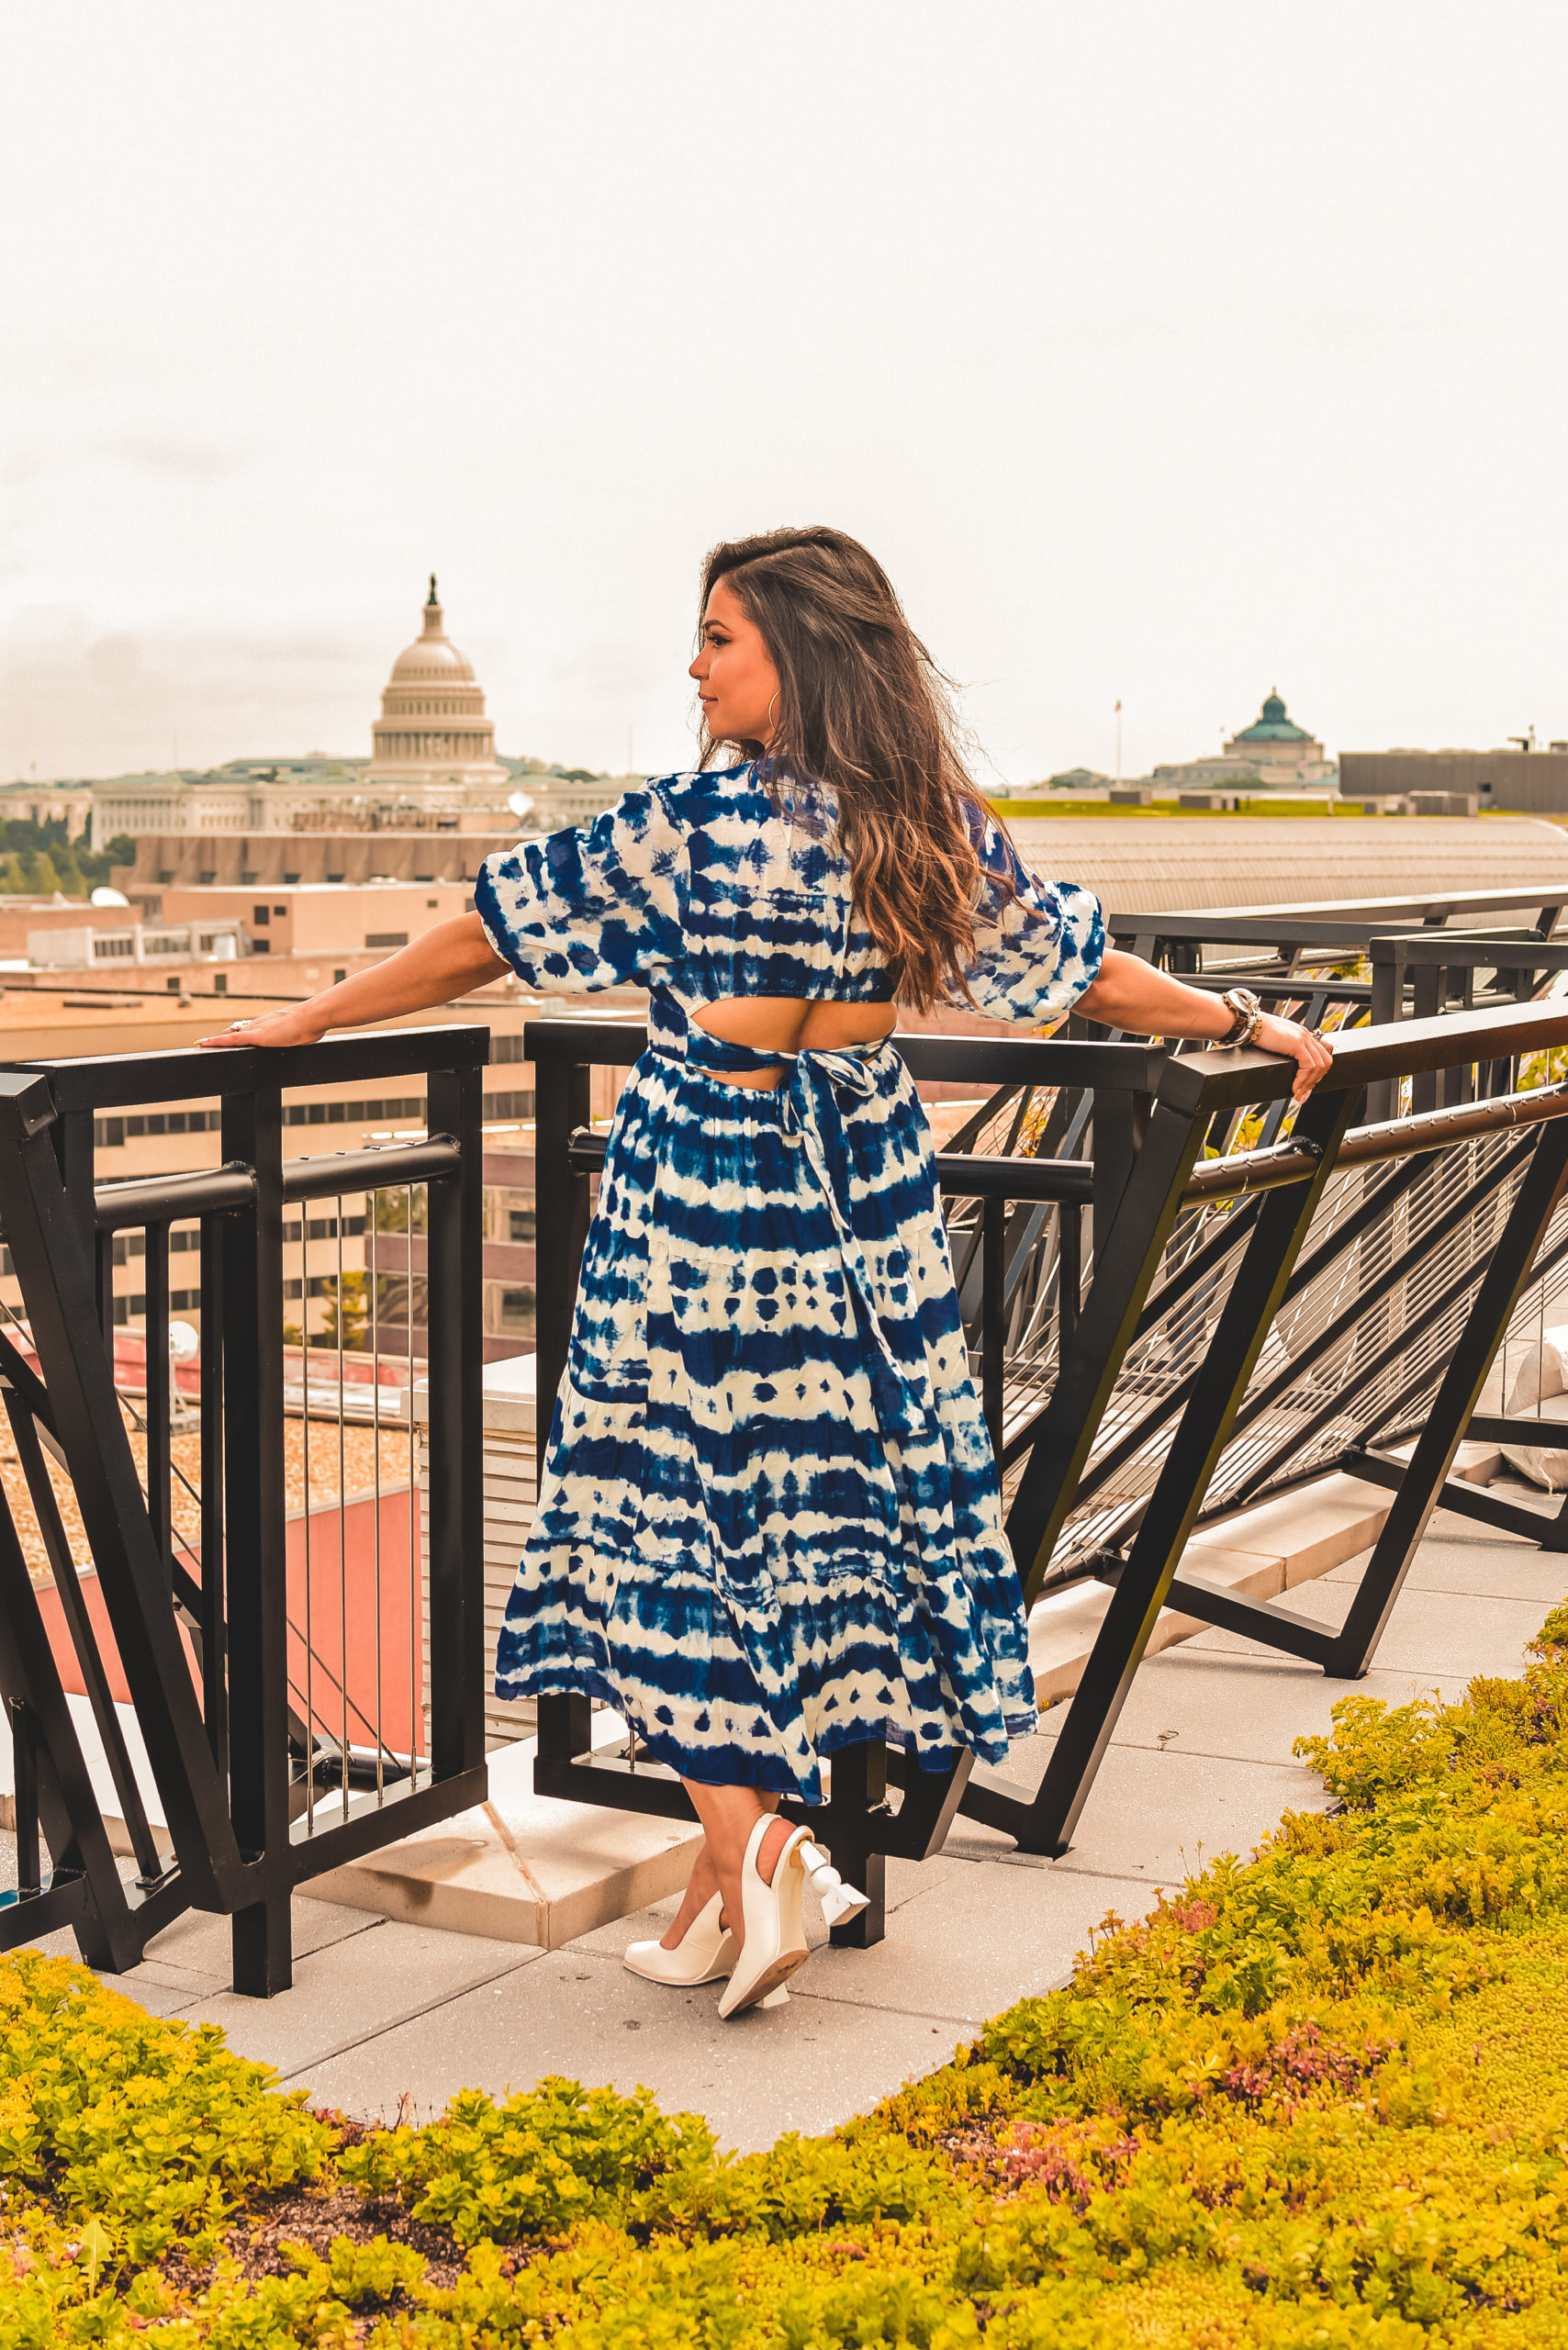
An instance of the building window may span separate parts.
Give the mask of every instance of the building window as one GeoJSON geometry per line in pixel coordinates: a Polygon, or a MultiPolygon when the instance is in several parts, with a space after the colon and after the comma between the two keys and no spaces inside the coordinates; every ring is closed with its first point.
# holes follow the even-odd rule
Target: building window
{"type": "MultiPolygon", "coordinates": [[[[114,1301],[113,1317],[116,1326],[125,1326],[129,1320],[144,1318],[146,1312],[146,1297],[144,1292],[118,1297],[114,1301]]],[[[200,1289],[172,1290],[169,1298],[170,1311],[179,1313],[200,1310],[202,1301],[200,1289]]]]}
{"type": "Polygon", "coordinates": [[[252,951],[254,956],[264,956],[270,954],[270,940],[258,938],[252,941],[252,951]]]}
{"type": "MultiPolygon", "coordinates": [[[[221,1111],[215,1109],[98,1118],[94,1121],[94,1143],[100,1147],[122,1147],[128,1138],[139,1139],[145,1136],[221,1131],[221,1111]]],[[[171,980],[170,985],[177,987],[177,980],[171,980]]]]}
{"type": "Polygon", "coordinates": [[[252,909],[252,921],[255,925],[265,926],[270,923],[270,908],[266,905],[254,905],[252,909]]]}
{"type": "Polygon", "coordinates": [[[536,1212],[532,1209],[514,1209],[510,1211],[510,1239],[513,1244],[533,1245],[536,1234],[536,1212]]]}
{"type": "Polygon", "coordinates": [[[216,870],[199,870],[198,875],[198,882],[204,886],[210,886],[216,883],[217,878],[216,870]]]}
{"type": "Polygon", "coordinates": [[[425,1097],[397,1097],[380,1100],[296,1102],[286,1105],[283,1113],[284,1123],[292,1125],[333,1123],[361,1123],[378,1125],[396,1119],[422,1120],[426,1114],[425,1097]]]}
{"type": "Polygon", "coordinates": [[[533,1335],[535,1326],[536,1292],[532,1285],[502,1288],[500,1303],[500,1320],[503,1328],[522,1335],[533,1335]]]}
{"type": "MultiPolygon", "coordinates": [[[[340,1220],[336,1217],[310,1218],[307,1223],[297,1220],[285,1223],[282,1228],[282,1238],[285,1244],[298,1244],[303,1237],[310,1241],[338,1238],[340,1220]]],[[[342,1230],[344,1237],[362,1237],[365,1227],[365,1218],[362,1215],[342,1218],[342,1230]]]]}
{"type": "Polygon", "coordinates": [[[335,968],[333,972],[333,984],[342,984],[347,977],[346,968],[335,968]]]}
{"type": "Polygon", "coordinates": [[[240,876],[240,886],[252,888],[256,885],[259,876],[255,870],[242,870],[240,876]]]}
{"type": "Polygon", "coordinates": [[[365,934],[364,945],[367,949],[401,947],[409,943],[409,934],[407,931],[369,934],[365,934]]]}
{"type": "Polygon", "coordinates": [[[274,916],[280,919],[286,916],[288,910],[286,905],[274,905],[273,912],[274,916]]]}
{"type": "Polygon", "coordinates": [[[483,1116],[487,1122],[532,1120],[535,1113],[535,1093],[532,1091],[519,1091],[485,1096],[483,1103],[483,1116]]]}
{"type": "Polygon", "coordinates": [[[228,992],[228,975],[224,973],[218,973],[214,976],[213,987],[215,994],[223,994],[228,992]]]}
{"type": "Polygon", "coordinates": [[[299,883],[300,876],[298,872],[285,872],[282,878],[285,886],[296,886],[299,883]]]}

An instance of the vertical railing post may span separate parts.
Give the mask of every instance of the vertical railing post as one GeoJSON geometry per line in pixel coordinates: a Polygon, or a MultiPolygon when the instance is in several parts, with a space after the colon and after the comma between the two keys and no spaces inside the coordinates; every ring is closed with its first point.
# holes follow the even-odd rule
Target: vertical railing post
{"type": "MultiPolygon", "coordinates": [[[[1406,979],[1406,954],[1404,942],[1396,937],[1373,937],[1369,943],[1372,969],[1370,1024],[1376,1026],[1397,1023],[1404,1017],[1406,979]]],[[[1383,1123],[1396,1115],[1399,1099],[1399,1080],[1381,1080],[1368,1087],[1364,1115],[1369,1123],[1383,1123]]]]}
{"type": "Polygon", "coordinates": [[[428,1526],[430,1658],[430,1765],[436,1780],[482,1763],[485,1751],[483,1666],[483,1432],[481,1072],[476,1069],[432,1072],[429,1080],[429,1132],[453,1136],[461,1147],[461,1170],[456,1178],[429,1183],[427,1216],[428,1526]]]}
{"type": "Polygon", "coordinates": [[[1091,1245],[1096,1274],[1103,1261],[1104,1247],[1147,1131],[1151,1105],[1148,1096],[1124,1089],[1101,1086],[1094,1089],[1092,1124],[1092,1195],[1091,1213],[1091,1245]]]}
{"type": "Polygon", "coordinates": [[[9,1707],[12,1739],[15,1826],[17,1894],[20,1897],[38,1897],[42,1891],[37,1756],[31,1710],[22,1698],[14,1698],[9,1707]]]}
{"type": "Polygon", "coordinates": [[[114,1235],[96,1230],[95,1209],[95,1153],[94,1119],[90,1112],[76,1111],[59,1116],[51,1137],[69,1206],[77,1223],[94,1269],[95,1311],[109,1357],[113,1360],[114,1304],[114,1235]]]}
{"type": "Polygon", "coordinates": [[[169,1225],[161,1221],[145,1228],[144,1286],[144,1392],[147,1457],[146,1490],[149,1516],[162,1559],[172,1576],[171,1371],[169,1347],[169,1225]]]}
{"type": "Polygon", "coordinates": [[[1004,1414],[1004,1347],[1003,1302],[1007,1202],[1002,1194],[985,1197],[982,1203],[981,1336],[982,1408],[999,1472],[1002,1454],[1004,1414]]]}
{"type": "MultiPolygon", "coordinates": [[[[283,1368],[281,1092],[275,1084],[223,1097],[222,1155],[250,1163],[257,1175],[254,1214],[226,1217],[223,1259],[226,1366],[223,1385],[226,1553],[230,1670],[230,1802],[236,1840],[245,1859],[286,1858],[289,1833],[288,1667],[283,1368]]],[[[262,1871],[261,1897],[232,1917],[233,1982],[236,1992],[263,1998],[290,1986],[293,1975],[287,1874],[262,1871]]]]}
{"type": "Polygon", "coordinates": [[[224,1495],[225,1492],[223,1403],[225,1325],[223,1276],[225,1218],[203,1217],[200,1242],[201,1344],[199,1400],[201,1461],[200,1503],[201,1586],[201,1655],[204,1718],[210,1750],[220,1776],[227,1776],[229,1756],[224,1495]]]}
{"type": "MultiPolygon", "coordinates": [[[[588,1178],[573,1170],[568,1155],[569,1137],[576,1126],[589,1124],[591,1070],[588,1064],[567,1060],[538,1047],[544,1024],[525,1028],[524,1052],[535,1064],[536,1341],[536,1478],[542,1476],[560,1382],[565,1371],[589,1211],[588,1178]]],[[[592,1737],[589,1698],[574,1693],[539,1699],[535,1786],[547,1793],[550,1775],[589,1749],[592,1737]]]]}
{"type": "Polygon", "coordinates": [[[582,1257],[589,1219],[588,1178],[573,1171],[568,1156],[569,1136],[576,1127],[589,1124],[591,1067],[536,1048],[532,1042],[545,1024],[528,1024],[524,1048],[534,1059],[536,1077],[535,1182],[537,1231],[541,1243],[536,1253],[537,1458],[542,1470],[558,1386],[566,1367],[582,1257]]]}
{"type": "Polygon", "coordinates": [[[1081,1304],[1081,1211],[1078,1203],[1063,1201],[1058,1209],[1058,1363],[1063,1363],[1077,1330],[1081,1304]]]}

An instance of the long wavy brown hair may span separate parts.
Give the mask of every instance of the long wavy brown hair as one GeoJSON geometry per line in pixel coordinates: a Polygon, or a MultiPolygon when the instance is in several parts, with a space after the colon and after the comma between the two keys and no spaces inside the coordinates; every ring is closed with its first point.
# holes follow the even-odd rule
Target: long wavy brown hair
{"type": "MultiPolygon", "coordinates": [[[[770,780],[817,778],[834,793],[857,906],[892,969],[899,1000],[924,1012],[944,998],[969,997],[964,974],[974,955],[973,915],[981,871],[969,817],[982,802],[959,750],[948,685],[911,626],[887,575],[864,546],[841,531],[815,527],[778,531],[714,546],[702,565],[700,617],[715,582],[723,578],[762,635],[780,681],[775,727],[768,745],[747,740],[736,745],[770,780]]],[[[703,723],[700,755],[706,766],[720,749],[703,723]]]]}

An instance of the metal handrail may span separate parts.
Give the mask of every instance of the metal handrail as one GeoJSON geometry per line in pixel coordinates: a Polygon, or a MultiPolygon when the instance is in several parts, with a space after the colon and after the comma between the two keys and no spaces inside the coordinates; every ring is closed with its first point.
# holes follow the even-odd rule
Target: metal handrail
{"type": "MultiPolygon", "coordinates": [[[[1490,1099],[1350,1129],[1335,1153],[1335,1169],[1368,1164],[1446,1148],[1487,1135],[1538,1124],[1568,1113],[1568,1083],[1490,1099]]],[[[1195,1168],[1182,1196],[1185,1202],[1275,1190],[1308,1179],[1317,1171],[1321,1153],[1289,1141],[1270,1147],[1211,1159],[1195,1168]]]]}

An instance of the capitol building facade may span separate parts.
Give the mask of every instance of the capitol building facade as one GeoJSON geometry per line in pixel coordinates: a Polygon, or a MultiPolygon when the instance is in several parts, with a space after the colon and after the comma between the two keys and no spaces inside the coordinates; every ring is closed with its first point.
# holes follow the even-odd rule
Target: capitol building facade
{"type": "Polygon", "coordinates": [[[607,778],[566,787],[575,801],[571,814],[554,808],[561,790],[539,761],[503,761],[497,756],[494,726],[472,664],[448,635],[433,574],[418,637],[395,660],[372,731],[372,755],[366,765],[314,755],[298,758],[236,759],[217,769],[122,776],[92,785],[92,842],[96,847],[121,834],[251,834],[277,833],[431,830],[514,835],[537,809],[550,822],[576,822],[615,799],[625,779],[607,778]],[[520,782],[532,806],[521,816],[510,803],[520,782]]]}

